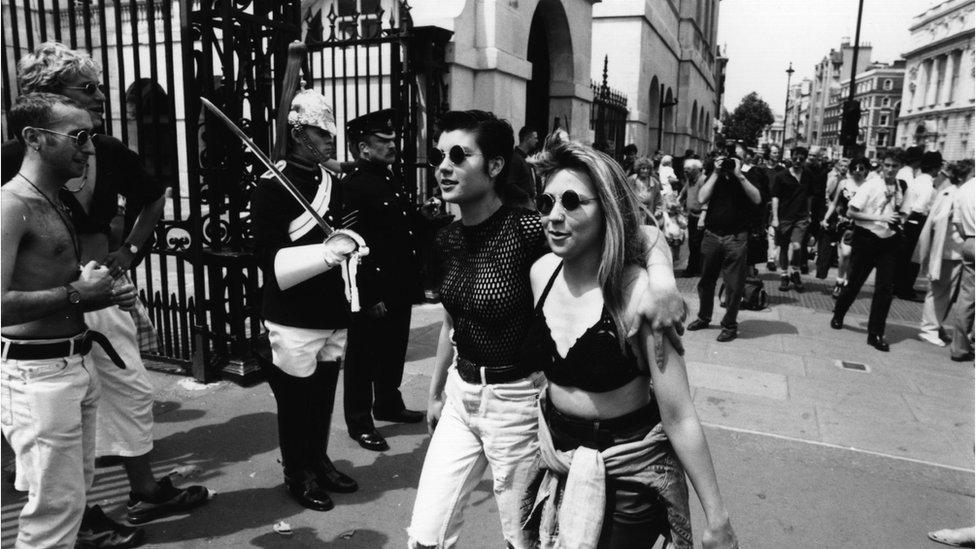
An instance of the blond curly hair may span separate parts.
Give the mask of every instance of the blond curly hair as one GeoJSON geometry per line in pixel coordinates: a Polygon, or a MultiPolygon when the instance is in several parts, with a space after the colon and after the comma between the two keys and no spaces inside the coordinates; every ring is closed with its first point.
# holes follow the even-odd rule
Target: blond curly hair
{"type": "Polygon", "coordinates": [[[97,78],[101,70],[99,66],[87,53],[74,50],[58,42],[50,41],[41,44],[33,51],[20,59],[17,66],[17,81],[21,93],[45,92],[50,93],[60,93],[67,82],[82,74],[91,75],[97,78]]]}

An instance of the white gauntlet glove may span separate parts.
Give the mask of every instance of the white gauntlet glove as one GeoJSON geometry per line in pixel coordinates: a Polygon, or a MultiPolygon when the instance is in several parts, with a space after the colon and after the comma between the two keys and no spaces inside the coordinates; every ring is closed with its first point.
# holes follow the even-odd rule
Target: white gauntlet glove
{"type": "Polygon", "coordinates": [[[352,231],[346,230],[339,230],[334,233],[321,244],[314,244],[284,248],[280,249],[275,256],[274,265],[275,276],[280,289],[286,290],[317,275],[325,272],[337,266],[353,255],[365,255],[369,252],[361,236],[352,231]]]}

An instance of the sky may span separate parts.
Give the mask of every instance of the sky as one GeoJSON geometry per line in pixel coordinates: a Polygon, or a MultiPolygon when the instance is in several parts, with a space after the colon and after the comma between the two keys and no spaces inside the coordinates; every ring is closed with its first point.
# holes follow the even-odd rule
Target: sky
{"type": "MultiPolygon", "coordinates": [[[[786,94],[787,77],[786,70],[792,60],[794,70],[792,84],[813,75],[814,67],[832,48],[839,49],[842,37],[849,36],[854,41],[859,0],[722,0],[720,4],[717,43],[723,47],[729,60],[726,72],[724,106],[731,112],[748,93],[755,91],[769,104],[774,113],[782,115],[786,94]]],[[[872,61],[890,62],[897,59],[907,50],[910,36],[908,29],[913,18],[941,0],[864,0],[860,42],[873,45],[872,61]]]]}

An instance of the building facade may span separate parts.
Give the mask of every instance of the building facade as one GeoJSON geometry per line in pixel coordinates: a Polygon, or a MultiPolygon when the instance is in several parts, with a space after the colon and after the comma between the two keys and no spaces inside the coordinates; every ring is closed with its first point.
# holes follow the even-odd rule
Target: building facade
{"type": "Polygon", "coordinates": [[[782,146],[784,135],[784,116],[774,113],[774,120],[773,124],[766,126],[763,130],[756,145],[761,148],[773,145],[782,146]]]}
{"type": "MultiPolygon", "coordinates": [[[[875,158],[885,150],[897,144],[897,124],[905,72],[905,60],[898,60],[891,64],[874,63],[864,72],[856,75],[854,99],[860,103],[861,114],[857,144],[863,148],[863,154],[869,158],[875,158]]],[[[842,106],[849,96],[850,79],[845,79],[833,90],[825,112],[822,139],[823,145],[831,157],[836,158],[842,154],[843,148],[839,141],[840,135],[842,106]]]]}
{"type": "Polygon", "coordinates": [[[948,160],[972,159],[974,155],[974,144],[972,136],[974,107],[976,101],[976,65],[974,61],[974,0],[948,0],[932,7],[914,18],[911,27],[911,49],[903,54],[906,62],[906,82],[901,97],[901,108],[898,120],[898,146],[922,145],[927,150],[939,151],[948,160]]]}
{"type": "Polygon", "coordinates": [[[812,81],[810,78],[803,78],[800,82],[790,85],[789,96],[784,126],[785,138],[785,146],[789,148],[806,143],[806,131],[808,122],[812,81]]]}
{"type": "MultiPolygon", "coordinates": [[[[826,112],[832,92],[839,86],[842,79],[850,77],[854,54],[854,47],[849,38],[844,37],[839,50],[832,49],[815,67],[811,84],[808,122],[806,127],[805,140],[808,145],[825,146],[823,136],[826,112]]],[[[858,56],[855,74],[863,72],[871,63],[872,48],[870,44],[861,44],[858,49],[858,56]]]]}
{"type": "MultiPolygon", "coordinates": [[[[593,5],[592,60],[602,60],[606,55],[611,83],[630,98],[626,140],[636,144],[641,154],[650,154],[657,150],[670,154],[682,154],[687,148],[701,154],[710,148],[714,135],[713,124],[718,114],[726,60],[715,45],[719,10],[719,0],[604,0],[593,5]]],[[[594,64],[592,76],[597,81],[602,67],[594,64]]]]}

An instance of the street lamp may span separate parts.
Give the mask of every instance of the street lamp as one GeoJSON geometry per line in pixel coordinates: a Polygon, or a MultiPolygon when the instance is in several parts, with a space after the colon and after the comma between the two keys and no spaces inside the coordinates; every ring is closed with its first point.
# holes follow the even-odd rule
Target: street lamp
{"type": "Polygon", "coordinates": [[[783,151],[783,155],[785,158],[785,142],[786,134],[789,103],[790,87],[790,83],[792,75],[795,71],[792,66],[792,62],[790,62],[788,68],[785,72],[787,73],[788,77],[786,91],[786,98],[784,108],[783,135],[782,136],[781,148],[783,151]]]}
{"type": "MultiPolygon", "coordinates": [[[[664,109],[676,106],[678,103],[678,99],[674,98],[670,103],[662,99],[659,104],[658,128],[657,143],[657,149],[661,150],[662,146],[663,132],[663,115],[664,109]]],[[[665,87],[662,83],[659,97],[663,98],[664,96],[665,87]]]]}

